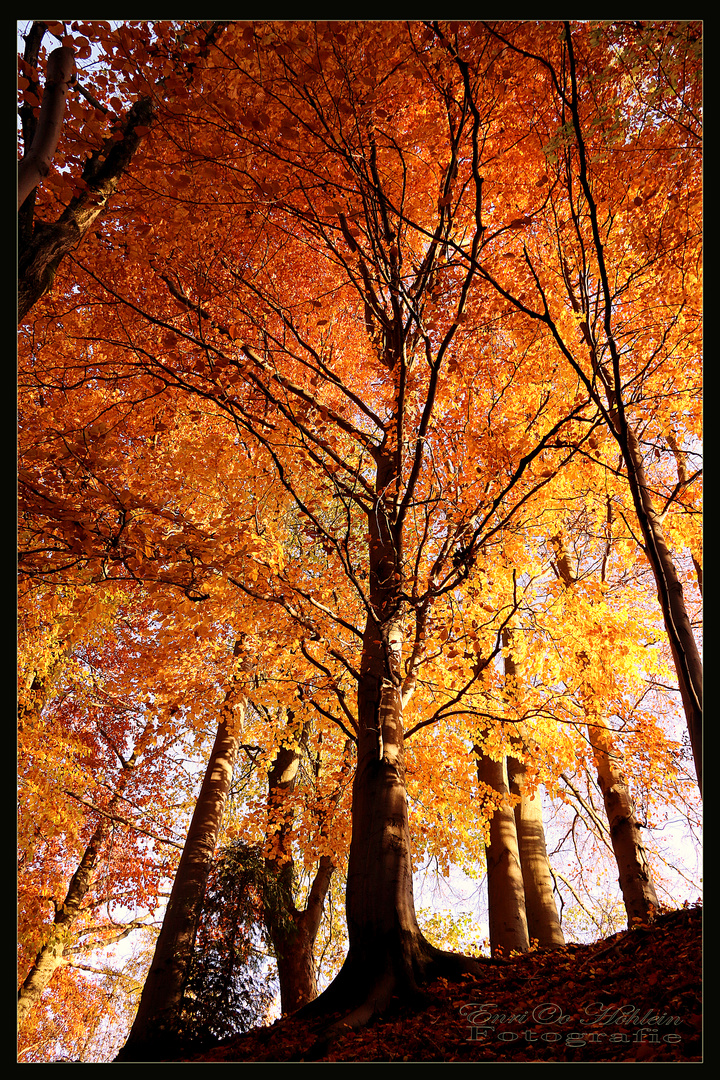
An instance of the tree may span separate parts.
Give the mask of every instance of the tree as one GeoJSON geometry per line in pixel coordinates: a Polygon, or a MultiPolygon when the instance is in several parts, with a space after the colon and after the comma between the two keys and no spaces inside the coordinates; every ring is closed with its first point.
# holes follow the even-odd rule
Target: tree
{"type": "Polygon", "coordinates": [[[565,938],[560,923],[555,899],[553,878],[547,852],[540,791],[531,789],[524,761],[510,755],[507,759],[508,783],[510,793],[518,800],[515,805],[515,816],[529,936],[531,941],[536,940],[540,948],[560,948],[565,944],[565,938]]]}
{"type": "Polygon", "coordinates": [[[24,980],[18,994],[18,1026],[22,1025],[28,1012],[37,1001],[50,982],[56,970],[63,962],[65,950],[69,942],[72,929],[80,914],[82,905],[90,888],[101,850],[108,833],[116,808],[127,785],[130,776],[152,733],[152,726],[148,724],[137,745],[126,760],[121,758],[121,772],[114,792],[84,851],[79,864],[72,877],[64,900],[60,906],[56,906],[52,929],[40,949],[30,970],[24,980]]]}
{"type": "MultiPolygon", "coordinates": [[[[121,1061],[163,1058],[177,1038],[180,1029],[183,996],[209,874],[216,848],[239,741],[242,718],[237,716],[238,699],[244,699],[244,673],[240,671],[226,695],[214,744],[197,800],[148,976],[145,983],[137,1015],[127,1041],[116,1060],[121,1061]]],[[[242,656],[242,643],[238,639],[234,651],[236,657],[242,656]]]]}
{"type": "MultiPolygon", "coordinates": [[[[621,770],[617,748],[613,744],[613,739],[595,705],[595,697],[589,684],[582,691],[587,714],[589,739],[592,748],[619,873],[619,881],[630,926],[636,920],[651,923],[660,906],[653,885],[642,835],[627,781],[621,770]]],[[[557,554],[557,567],[560,578],[568,590],[578,583],[561,534],[553,538],[553,545],[557,554]]],[[[590,667],[588,654],[584,653],[580,660],[586,667],[590,667]]]]}
{"type": "MultiPolygon", "coordinates": [[[[569,489],[585,491],[585,474],[608,474],[589,454],[601,423],[631,461],[628,427],[612,427],[601,357],[583,366],[566,342],[576,327],[562,265],[581,266],[563,247],[559,218],[579,221],[574,172],[559,163],[551,186],[542,147],[556,137],[556,101],[546,78],[526,78],[527,71],[556,72],[565,47],[551,23],[537,31],[553,58],[540,64],[521,24],[228,24],[217,37],[180,98],[153,101],[158,118],[122,181],[122,206],[75,256],[70,286],[45,295],[22,339],[26,409],[33,450],[22,462],[28,574],[59,580],[76,566],[89,584],[136,581],[164,606],[177,596],[184,616],[205,634],[218,613],[229,627],[240,596],[264,627],[263,652],[272,655],[279,707],[294,707],[298,694],[315,719],[357,740],[347,895],[349,950],[342,972],[312,1010],[344,1009],[348,1023],[362,1023],[394,993],[412,993],[433,975],[472,968],[472,961],[446,955],[423,939],[414,909],[408,779],[435,794],[444,754],[474,745],[468,716],[498,717],[494,666],[506,628],[533,586],[517,578],[565,516],[569,489]],[[442,750],[433,761],[422,742],[432,730],[442,750]]],[[[527,712],[540,731],[518,730],[556,783],[567,751],[551,710],[577,726],[570,693],[537,679],[527,712]]],[[[637,414],[654,399],[667,420],[666,376],[693,392],[670,359],[689,350],[669,294],[669,322],[647,370],[630,365],[626,378],[637,414]]],[[[133,73],[138,93],[168,61],[173,35],[165,31],[144,75],[133,73]]],[[[581,29],[592,64],[602,69],[611,45],[581,29]]],[[[596,241],[585,191],[579,253],[596,241]]],[[[642,304],[622,307],[642,340],[642,304]]],[[[563,106],[586,122],[572,84],[563,106]]],[[[642,257],[641,237],[632,232],[627,265],[642,257]]]]}
{"type": "Polygon", "coordinates": [[[489,923],[491,952],[493,956],[527,952],[530,947],[523,875],[514,810],[510,797],[506,759],[494,760],[479,747],[475,749],[477,757],[478,782],[498,800],[497,805],[485,811],[490,819],[490,837],[485,849],[487,871],[489,923]]]}
{"type": "MultiPolygon", "coordinates": [[[[114,88],[104,73],[100,77],[111,108],[100,103],[90,87],[77,79],[73,55],[83,59],[92,56],[87,34],[110,50],[117,47],[121,63],[111,65],[119,70],[133,48],[151,46],[142,32],[138,43],[122,28],[119,42],[107,22],[73,23],[73,29],[84,34],[67,34],[64,23],[33,22],[27,35],[21,75],[23,136],[26,151],[19,164],[18,208],[20,212],[19,287],[18,317],[21,322],[38,299],[50,289],[61,261],[75,249],[96,223],[131,163],[142,140],[156,118],[152,98],[158,93],[167,93],[172,80],[166,77],[129,107],[125,116],[118,116],[127,88],[114,88]],[[71,115],[82,122],[82,132],[62,132],[66,137],[61,141],[63,163],[75,165],[76,175],[54,177],[61,201],[70,190],[72,197],[54,222],[35,219],[35,188],[48,176],[62,130],[65,96],[73,84],[88,102],[88,108],[72,102],[71,115]],[[41,100],[37,72],[38,56],[44,35],[49,31],[64,43],[48,57],[45,94],[41,100]],[[108,95],[113,88],[121,97],[108,95]],[[112,129],[105,135],[108,123],[112,129]]],[[[193,69],[218,30],[220,24],[199,24],[197,37],[192,28],[170,47],[176,66],[175,79],[191,78],[193,69]]]]}
{"type": "MultiPolygon", "coordinates": [[[[318,993],[314,949],[324,905],[338,856],[330,850],[323,851],[310,885],[304,907],[297,907],[295,895],[296,868],[292,848],[292,834],[296,811],[290,800],[297,786],[303,746],[307,746],[310,730],[309,720],[293,732],[294,717],[291,712],[288,717],[288,732],[279,748],[268,775],[268,835],[265,857],[266,874],[277,884],[270,901],[265,903],[263,917],[277,963],[282,1015],[294,1012],[316,999],[318,993]]],[[[346,740],[344,762],[332,787],[325,795],[317,811],[319,839],[329,838],[329,832],[351,763],[352,740],[346,740]]],[[[317,779],[322,766],[319,753],[312,765],[317,779]]]]}
{"type": "MultiPolygon", "coordinates": [[[[643,548],[651,565],[680,687],[700,788],[702,784],[702,666],[675,562],[666,541],[633,417],[657,392],[652,383],[667,378],[668,359],[678,350],[692,364],[699,326],[697,291],[700,229],[696,221],[698,184],[700,28],[693,24],[668,28],[660,51],[653,47],[654,26],[638,24],[628,40],[624,27],[574,27],[545,23],[542,42],[528,24],[495,25],[489,29],[517,59],[548,78],[547,106],[559,128],[552,134],[544,116],[531,136],[547,162],[539,187],[549,186],[547,198],[531,191],[514,226],[523,230],[548,212],[553,220],[554,276],[564,287],[566,297],[554,299],[549,280],[545,234],[540,233],[540,250],[532,244],[534,228],[523,234],[521,249],[507,254],[518,262],[527,290],[521,293],[515,280],[504,284],[491,264],[477,265],[478,273],[523,315],[545,328],[601,414],[622,455],[643,548]],[[616,139],[631,149],[630,164],[617,185],[617,160],[592,146],[592,131],[606,130],[604,122],[615,99],[615,67],[629,83],[627,117],[615,120],[616,139]],[[679,156],[681,173],[692,186],[687,201],[687,218],[676,245],[667,245],[665,212],[648,214],[647,204],[664,183],[674,204],[679,156]],[[646,310],[647,293],[662,278],[670,298],[645,324],[637,315],[646,310]],[[663,90],[648,85],[653,75],[668,86],[674,105],[667,109],[663,90]],[[681,132],[686,145],[669,150],[667,131],[681,132]],[[621,226],[632,190],[639,191],[632,201],[627,231],[621,226]],[[600,69],[598,43],[608,50],[609,67],[600,69]],[[636,225],[640,205],[644,207],[641,226],[636,225]],[[557,224],[570,225],[564,237],[557,224]]],[[[472,94],[470,67],[455,47],[447,43],[463,75],[468,96],[472,94]]],[[[486,180],[475,167],[472,178],[478,194],[486,180]]],[[[469,262],[477,257],[467,246],[454,245],[469,262]]],[[[512,78],[530,83],[519,63],[512,78]]]]}
{"type": "Polygon", "coordinates": [[[82,958],[90,954],[89,965],[114,943],[151,924],[163,878],[172,877],[188,799],[183,775],[194,750],[183,721],[194,697],[185,664],[201,682],[204,701],[208,701],[208,677],[197,642],[169,635],[180,656],[174,654],[157,620],[158,612],[135,597],[89,595],[79,584],[51,589],[44,583],[22,592],[24,614],[20,644],[21,672],[31,692],[28,700],[20,692],[21,722],[18,736],[20,793],[18,885],[19,1002],[20,1044],[23,1050],[33,1043],[32,1032],[52,1024],[52,1014],[82,981],[82,958]]]}

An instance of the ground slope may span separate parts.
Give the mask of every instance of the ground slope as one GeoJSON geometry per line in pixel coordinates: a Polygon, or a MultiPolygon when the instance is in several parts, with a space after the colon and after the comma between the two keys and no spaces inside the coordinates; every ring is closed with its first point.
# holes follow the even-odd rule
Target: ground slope
{"type": "Polygon", "coordinates": [[[389,1011],[366,1028],[327,1040],[321,1027],[292,1017],[182,1060],[210,1062],[373,1062],[569,1061],[576,1062],[701,1062],[701,907],[692,907],[664,913],[652,927],[637,927],[591,945],[568,945],[560,951],[528,954],[499,967],[489,967],[481,978],[464,978],[460,983],[434,982],[424,1001],[404,1005],[397,1000],[389,1011]]]}

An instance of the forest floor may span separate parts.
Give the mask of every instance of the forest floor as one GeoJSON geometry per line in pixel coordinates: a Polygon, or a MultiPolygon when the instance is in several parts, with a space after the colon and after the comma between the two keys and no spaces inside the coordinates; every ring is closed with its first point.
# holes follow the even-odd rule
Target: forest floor
{"type": "Polygon", "coordinates": [[[624,931],[590,945],[569,944],[559,951],[527,953],[500,966],[488,966],[487,973],[452,983],[441,980],[431,985],[423,1004],[411,1006],[395,999],[387,1012],[366,1027],[322,1043],[318,1024],[291,1017],[252,1031],[184,1061],[225,1062],[476,1062],[693,1062],[701,1061],[702,908],[689,907],[662,914],[653,925],[624,931]]]}

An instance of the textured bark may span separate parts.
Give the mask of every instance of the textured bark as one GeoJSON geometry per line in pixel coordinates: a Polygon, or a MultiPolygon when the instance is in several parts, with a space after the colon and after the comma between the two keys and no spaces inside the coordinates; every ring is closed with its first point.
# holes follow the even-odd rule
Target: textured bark
{"type": "MultiPolygon", "coordinates": [[[[17,1015],[19,1027],[49,984],[55,972],[64,962],[65,949],[72,940],[73,927],[81,911],[83,902],[92,884],[94,873],[104,840],[112,823],[110,815],[102,818],[95,830],[84,852],[81,860],[72,878],[64,902],[57,908],[54,920],[47,937],[19,990],[17,1015]]],[[[122,763],[122,770],[115,790],[107,808],[109,812],[116,806],[126,788],[139,757],[142,753],[150,730],[148,727],[130,757],[122,763]]]]}
{"type": "Polygon", "coordinates": [[[115,1061],[159,1060],[172,1055],[179,1031],[184,990],[211,863],[214,855],[240,738],[239,726],[233,707],[244,702],[242,690],[236,683],[226,694],[222,717],[197,801],[150,968],[143,990],[138,1011],[127,1041],[115,1061]]]}
{"type": "Polygon", "coordinates": [[[473,748],[477,758],[478,781],[502,796],[490,822],[490,841],[485,848],[487,868],[489,922],[491,954],[507,956],[512,952],[527,952],[530,947],[524,885],[514,808],[511,801],[505,760],[497,761],[485,754],[481,746],[477,745],[473,748]]]}
{"type": "Polygon", "coordinates": [[[18,322],[22,321],[33,306],[51,288],[57,268],[64,257],[75,248],[106,207],[108,201],[136,152],[142,137],[137,130],[150,124],[155,116],[149,99],[142,99],[132,107],[122,127],[122,138],[106,140],[103,148],[89,159],[81,176],[86,186],[81,194],[73,198],[56,223],[36,223],[33,233],[20,248],[18,276],[18,322]]]}
{"type": "MultiPolygon", "coordinates": [[[[423,984],[439,974],[454,978],[464,971],[479,971],[482,964],[470,958],[445,953],[432,946],[421,934],[415,911],[407,799],[403,720],[403,639],[401,594],[402,533],[390,504],[398,483],[397,456],[392,449],[393,424],[388,427],[388,444],[376,453],[378,507],[369,518],[370,611],[365,625],[358,691],[358,723],[357,762],[353,785],[352,834],[348,864],[346,912],[349,947],[343,967],[329,988],[303,1012],[310,1016],[345,1011],[345,1015],[332,1031],[362,1026],[396,994],[407,1000],[419,992],[423,984]]],[[[405,697],[408,701],[412,691],[407,683],[405,697]]]]}
{"type": "MultiPolygon", "coordinates": [[[[294,815],[287,805],[287,797],[295,788],[301,752],[295,743],[279,749],[268,777],[268,800],[269,820],[277,829],[277,843],[272,855],[265,861],[280,885],[279,896],[283,906],[267,908],[265,918],[277,961],[281,998],[281,1011],[283,1015],[294,1012],[314,1000],[318,993],[314,948],[325,901],[335,867],[333,859],[326,855],[321,858],[304,909],[298,909],[293,898],[294,865],[289,837],[294,815]]],[[[334,810],[334,805],[327,809],[330,816],[334,810]]]]}
{"type": "MultiPolygon", "coordinates": [[[[611,734],[592,705],[589,693],[585,693],[585,708],[588,724],[589,739],[592,746],[611,836],[611,840],[619,872],[619,881],[629,925],[635,918],[645,922],[652,921],[659,907],[651,877],[648,861],[627,780],[620,769],[611,734]]],[[[567,588],[571,588],[576,581],[561,534],[552,539],[557,555],[556,563],[560,577],[567,588]]]]}
{"type": "Polygon", "coordinates": [[[509,791],[519,799],[514,808],[518,846],[523,882],[527,923],[529,938],[537,940],[539,947],[548,949],[559,948],[565,943],[555,900],[553,882],[546,846],[540,794],[536,791],[530,794],[527,789],[524,764],[516,758],[508,756],[507,761],[509,791]]]}
{"type": "Polygon", "coordinates": [[[61,132],[65,109],[65,99],[75,73],[74,51],[72,47],[63,46],[52,51],[48,56],[46,85],[41,103],[39,119],[32,143],[18,165],[18,211],[28,197],[49,172],[61,132]]]}

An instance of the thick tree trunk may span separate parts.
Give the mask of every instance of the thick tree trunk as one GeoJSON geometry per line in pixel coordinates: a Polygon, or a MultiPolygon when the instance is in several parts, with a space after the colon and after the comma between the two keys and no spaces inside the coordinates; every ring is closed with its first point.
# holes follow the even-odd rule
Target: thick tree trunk
{"type": "Polygon", "coordinates": [[[402,705],[403,672],[402,667],[403,630],[400,588],[402,559],[402,534],[393,525],[393,512],[385,501],[398,485],[395,454],[378,452],[376,487],[379,507],[369,517],[370,610],[365,627],[358,691],[358,756],[353,786],[352,833],[348,865],[346,912],[349,946],[344,965],[331,986],[303,1012],[311,1017],[343,1010],[347,1013],[336,1029],[362,1026],[396,994],[408,998],[419,992],[421,985],[437,975],[457,976],[463,971],[479,971],[479,961],[439,951],[421,935],[414,906],[412,862],[408,816],[402,705]]]}
{"type": "Polygon", "coordinates": [[[565,943],[554,895],[553,879],[547,854],[542,813],[542,805],[539,791],[528,793],[525,777],[526,770],[524,764],[516,758],[508,756],[507,761],[509,791],[519,799],[514,808],[519,855],[521,864],[528,932],[530,939],[536,939],[540,948],[551,949],[562,947],[565,943]]]}
{"type": "Polygon", "coordinates": [[[497,761],[487,755],[480,745],[473,747],[477,760],[478,781],[502,797],[500,804],[495,810],[490,822],[490,841],[485,847],[487,870],[489,926],[491,955],[508,957],[511,952],[527,952],[530,947],[523,874],[516,825],[515,813],[511,801],[505,759],[497,761]]]}
{"type": "Polygon", "coordinates": [[[227,795],[230,787],[240,735],[238,722],[232,706],[244,700],[239,687],[232,687],[226,696],[222,717],[197,801],[150,968],[143,990],[138,1011],[127,1041],[115,1060],[119,1062],[162,1059],[173,1056],[180,1028],[184,989],[205,893],[208,875],[215,851],[227,795]]]}
{"type": "MultiPolygon", "coordinates": [[[[645,922],[652,921],[659,907],[651,877],[648,861],[628,784],[618,764],[611,733],[593,707],[589,693],[585,695],[585,710],[588,723],[589,740],[593,748],[595,762],[609,826],[612,844],[619,872],[619,882],[630,926],[635,918],[645,922]]],[[[561,535],[556,535],[553,541],[558,558],[556,564],[561,579],[568,590],[576,581],[561,535]]]]}

